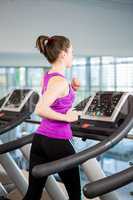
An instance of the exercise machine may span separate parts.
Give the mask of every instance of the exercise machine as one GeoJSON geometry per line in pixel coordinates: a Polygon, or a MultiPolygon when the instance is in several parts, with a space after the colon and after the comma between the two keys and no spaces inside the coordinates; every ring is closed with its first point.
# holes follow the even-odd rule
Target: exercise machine
{"type": "MultiPolygon", "coordinates": [[[[88,100],[83,110],[81,109],[82,113],[79,121],[72,125],[73,131],[79,131],[78,135],[85,139],[99,139],[100,143],[97,144],[92,147],[85,150],[69,157],[58,160],[48,163],[39,165],[34,167],[32,172],[35,177],[40,177],[52,174],[75,166],[83,163],[87,160],[91,159],[97,156],[111,148],[124,138],[126,136],[133,126],[133,96],[131,93],[123,92],[98,92],[88,100]]],[[[133,167],[130,168],[110,177],[104,178],[93,183],[87,184],[84,188],[83,192],[87,198],[93,198],[97,196],[103,197],[108,199],[107,197],[108,193],[133,181],[133,167]],[[106,187],[102,186],[106,185],[106,187]]]]}
{"type": "MultiPolygon", "coordinates": [[[[48,175],[58,172],[61,170],[70,168],[79,164],[82,164],[89,159],[91,159],[99,155],[110,148],[116,144],[126,136],[128,132],[132,127],[132,115],[133,117],[132,108],[132,95],[128,93],[118,92],[99,92],[94,96],[85,100],[75,107],[75,109],[80,110],[82,114],[79,121],[75,123],[72,123],[72,129],[74,133],[74,136],[80,137],[84,139],[93,139],[98,140],[101,142],[90,148],[69,157],[56,161],[42,165],[36,166],[33,170],[33,174],[37,177],[48,175]]],[[[10,151],[31,142],[33,137],[34,136],[30,135],[23,138],[7,144],[3,144],[2,149],[0,149],[1,153],[7,151],[7,146],[9,151],[10,151]]],[[[103,193],[100,197],[102,199],[107,199],[111,198],[103,193]]],[[[32,120],[25,120],[28,122],[37,123],[32,120]]],[[[112,199],[118,198],[114,196],[112,199]]],[[[85,166],[84,169],[88,169],[85,166]]],[[[99,177],[96,178],[99,179],[99,177]]]]}

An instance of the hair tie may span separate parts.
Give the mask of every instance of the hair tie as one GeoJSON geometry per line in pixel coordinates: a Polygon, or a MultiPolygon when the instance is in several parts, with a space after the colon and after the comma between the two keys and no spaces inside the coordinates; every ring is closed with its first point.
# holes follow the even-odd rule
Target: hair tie
{"type": "Polygon", "coordinates": [[[48,43],[52,43],[55,39],[51,37],[48,38],[48,43]]]}
{"type": "Polygon", "coordinates": [[[44,41],[44,46],[47,46],[48,42],[50,45],[55,39],[51,37],[50,37],[44,41]]]}
{"type": "Polygon", "coordinates": [[[44,43],[45,47],[47,45],[49,38],[45,40],[44,43]]]}

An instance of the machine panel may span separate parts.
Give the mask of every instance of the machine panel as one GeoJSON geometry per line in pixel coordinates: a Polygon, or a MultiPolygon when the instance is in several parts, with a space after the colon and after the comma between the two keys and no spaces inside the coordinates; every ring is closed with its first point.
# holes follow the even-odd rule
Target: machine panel
{"type": "Polygon", "coordinates": [[[81,118],[84,119],[96,120],[97,121],[114,122],[127,98],[130,94],[131,93],[123,92],[113,92],[109,91],[111,92],[98,92],[92,97],[90,99],[86,105],[83,111],[81,118]]]}
{"type": "Polygon", "coordinates": [[[38,102],[39,96],[36,92],[30,89],[15,89],[7,95],[1,99],[0,100],[0,135],[14,128],[24,121],[24,120],[29,118],[32,113],[33,113],[37,102],[38,102]]]}
{"type": "Polygon", "coordinates": [[[5,101],[2,106],[1,109],[2,110],[17,112],[20,112],[23,107],[31,95],[32,95],[33,91],[28,89],[22,89],[24,90],[15,89],[17,90],[13,90],[5,100],[5,101]]]}

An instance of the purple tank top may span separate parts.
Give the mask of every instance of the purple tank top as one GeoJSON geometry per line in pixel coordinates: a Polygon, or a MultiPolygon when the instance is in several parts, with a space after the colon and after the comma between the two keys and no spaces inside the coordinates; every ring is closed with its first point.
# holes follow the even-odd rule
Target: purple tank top
{"type": "MultiPolygon", "coordinates": [[[[36,133],[39,134],[52,138],[63,139],[71,139],[72,137],[72,132],[71,128],[70,123],[62,121],[49,119],[47,118],[43,118],[41,122],[39,127],[37,128],[36,133]]],[[[75,98],[75,93],[70,84],[69,85],[69,91],[68,95],[65,96],[60,98],[56,99],[50,107],[55,111],[60,113],[64,114],[71,108],[75,98]]],[[[45,91],[47,88],[48,82],[51,77],[56,76],[60,76],[65,78],[63,75],[57,72],[51,73],[49,75],[47,71],[46,74],[44,76],[43,83],[42,94],[44,93],[45,95],[45,91]]]]}

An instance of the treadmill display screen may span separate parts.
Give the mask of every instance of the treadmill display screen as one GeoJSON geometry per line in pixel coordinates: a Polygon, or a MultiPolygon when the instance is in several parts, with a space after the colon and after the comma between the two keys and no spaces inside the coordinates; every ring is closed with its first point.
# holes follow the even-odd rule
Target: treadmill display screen
{"type": "Polygon", "coordinates": [[[116,118],[121,109],[129,94],[130,93],[122,92],[114,92],[108,91],[106,92],[98,92],[92,97],[91,97],[86,106],[83,112],[83,117],[84,119],[88,119],[104,121],[108,121],[112,122],[115,121],[116,118]]]}
{"type": "Polygon", "coordinates": [[[103,94],[97,93],[90,105],[87,111],[87,114],[91,116],[100,116],[109,117],[111,116],[119,101],[122,95],[122,93],[101,93],[103,94]]]}
{"type": "Polygon", "coordinates": [[[33,91],[28,89],[25,89],[21,90],[17,89],[13,91],[6,99],[1,109],[3,110],[14,111],[21,111],[22,108],[28,99],[31,95],[33,91]]]}

